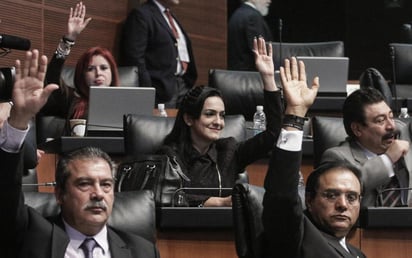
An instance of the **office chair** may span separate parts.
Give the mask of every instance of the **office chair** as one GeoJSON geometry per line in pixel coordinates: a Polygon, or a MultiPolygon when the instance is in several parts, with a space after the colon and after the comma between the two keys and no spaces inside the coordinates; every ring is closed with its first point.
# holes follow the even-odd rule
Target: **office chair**
{"type": "Polygon", "coordinates": [[[344,45],[343,41],[327,41],[323,42],[305,42],[299,43],[281,42],[271,42],[274,55],[273,55],[275,70],[279,70],[279,66],[283,65],[283,61],[285,58],[289,58],[293,56],[325,56],[340,57],[344,57],[344,45]]]}
{"type": "MultiPolygon", "coordinates": [[[[165,137],[171,131],[176,117],[167,117],[149,116],[133,114],[124,115],[124,135],[125,151],[127,155],[136,156],[143,154],[152,154],[156,152],[162,144],[165,137]]],[[[225,117],[225,127],[221,135],[222,138],[231,136],[236,138],[236,140],[241,141],[246,140],[246,126],[244,117],[241,115],[229,115],[225,117]]]]}
{"type": "MultiPolygon", "coordinates": [[[[152,242],[156,242],[156,228],[154,195],[152,191],[146,190],[142,190],[140,191],[115,192],[115,198],[112,213],[109,219],[108,224],[116,229],[133,233],[141,236],[152,242]]],[[[60,211],[59,205],[57,205],[54,193],[34,192],[24,192],[25,204],[35,209],[44,217],[48,217],[58,215],[60,211]]]]}
{"type": "Polygon", "coordinates": [[[243,183],[241,184],[236,184],[232,193],[232,204],[236,251],[239,258],[261,258],[263,253],[262,240],[263,242],[263,226],[261,218],[262,217],[263,207],[262,203],[265,191],[263,187],[243,183]]]}
{"type": "Polygon", "coordinates": [[[247,71],[238,71],[218,69],[209,69],[208,85],[221,91],[224,98],[225,108],[225,112],[229,115],[242,114],[247,121],[252,121],[254,112],[256,111],[256,106],[265,104],[264,103],[263,84],[259,72],[247,71]]]}
{"type": "Polygon", "coordinates": [[[396,43],[390,43],[389,45],[390,55],[392,63],[393,72],[392,73],[392,81],[391,83],[395,92],[391,93],[398,98],[411,98],[412,96],[412,44],[396,43]]]}

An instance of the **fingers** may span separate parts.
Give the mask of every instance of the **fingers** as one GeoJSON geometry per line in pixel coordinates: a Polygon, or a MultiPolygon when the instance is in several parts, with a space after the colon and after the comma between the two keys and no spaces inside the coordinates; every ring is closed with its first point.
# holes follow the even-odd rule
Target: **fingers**
{"type": "Polygon", "coordinates": [[[29,69],[32,55],[32,51],[26,51],[26,55],[24,63],[23,70],[21,76],[21,78],[27,77],[29,74],[29,69]]]}
{"type": "Polygon", "coordinates": [[[32,55],[30,60],[29,75],[32,76],[37,76],[39,67],[38,68],[39,51],[36,49],[35,48],[32,52],[32,55]]]}
{"type": "Polygon", "coordinates": [[[40,59],[40,63],[38,71],[37,77],[40,81],[44,81],[47,69],[47,65],[48,61],[47,56],[43,55],[42,55],[40,59]]]}

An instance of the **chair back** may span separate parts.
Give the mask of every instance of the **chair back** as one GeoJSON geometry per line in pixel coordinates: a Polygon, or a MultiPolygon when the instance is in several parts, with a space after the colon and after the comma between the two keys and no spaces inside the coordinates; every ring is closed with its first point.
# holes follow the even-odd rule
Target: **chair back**
{"type": "MultiPolygon", "coordinates": [[[[137,66],[119,66],[118,68],[119,78],[121,86],[134,87],[138,87],[139,85],[138,69],[137,66]]],[[[64,66],[61,72],[61,80],[62,80],[64,84],[71,88],[75,88],[74,85],[74,79],[75,67],[71,66],[64,66]]]]}
{"type": "MultiPolygon", "coordinates": [[[[109,225],[116,229],[133,233],[141,236],[154,243],[156,240],[156,230],[155,207],[154,195],[152,191],[146,190],[137,191],[115,192],[115,199],[112,212],[108,222],[109,225]]],[[[56,201],[54,193],[36,192],[24,192],[25,203],[39,212],[44,217],[48,217],[58,215],[60,212],[60,208],[56,201]]]]}
{"type": "Polygon", "coordinates": [[[232,204],[236,251],[239,258],[258,258],[262,257],[263,251],[262,243],[263,241],[263,226],[261,218],[263,211],[263,206],[262,204],[265,191],[263,187],[253,185],[245,183],[240,184],[236,184],[232,193],[232,204]]]}
{"type": "Polygon", "coordinates": [[[340,57],[344,57],[344,45],[343,41],[327,41],[323,42],[305,42],[301,43],[279,42],[271,42],[273,50],[274,55],[273,56],[274,60],[275,70],[279,70],[280,65],[283,65],[283,61],[285,58],[289,58],[293,56],[323,56],[340,57]]]}
{"type": "MultiPolygon", "coordinates": [[[[135,156],[143,154],[154,154],[161,146],[165,137],[169,134],[173,127],[175,121],[175,117],[167,117],[149,116],[133,114],[124,115],[124,135],[125,151],[127,155],[135,156]]],[[[225,127],[221,135],[222,138],[231,136],[236,138],[238,141],[242,141],[246,139],[246,126],[244,117],[241,115],[229,115],[225,117],[225,127]]]]}
{"type": "Polygon", "coordinates": [[[370,67],[365,70],[360,76],[359,80],[360,88],[364,88],[371,87],[376,89],[381,92],[381,93],[385,98],[385,100],[390,107],[392,107],[392,94],[391,89],[387,81],[383,76],[376,68],[370,67]]]}
{"type": "Polygon", "coordinates": [[[217,89],[220,90],[223,96],[225,105],[225,111],[227,115],[242,114],[247,121],[252,121],[254,112],[256,111],[256,105],[264,105],[263,84],[259,72],[247,71],[238,71],[218,69],[211,69],[209,72],[208,85],[217,89]]]}
{"type": "Polygon", "coordinates": [[[394,61],[395,68],[394,70],[396,78],[396,83],[399,84],[411,84],[412,86],[412,75],[411,71],[412,67],[412,44],[400,43],[390,43],[389,45],[390,49],[393,49],[394,61]]]}
{"type": "Polygon", "coordinates": [[[315,168],[320,164],[321,158],[324,151],[329,148],[334,147],[339,145],[339,143],[345,140],[347,136],[343,123],[343,117],[332,117],[316,116],[312,118],[313,150],[313,164],[315,168]]]}

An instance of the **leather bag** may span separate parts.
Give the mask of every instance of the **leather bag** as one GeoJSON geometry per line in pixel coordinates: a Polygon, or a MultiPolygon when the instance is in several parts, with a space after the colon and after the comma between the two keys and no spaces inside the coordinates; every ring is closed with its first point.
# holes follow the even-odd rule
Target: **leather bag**
{"type": "Polygon", "coordinates": [[[152,155],[144,155],[122,162],[119,166],[117,170],[115,189],[116,192],[142,190],[152,190],[155,195],[156,206],[172,206],[172,201],[177,190],[183,187],[183,181],[191,181],[183,172],[175,157],[168,157],[167,155],[159,154],[154,154],[152,155]]]}

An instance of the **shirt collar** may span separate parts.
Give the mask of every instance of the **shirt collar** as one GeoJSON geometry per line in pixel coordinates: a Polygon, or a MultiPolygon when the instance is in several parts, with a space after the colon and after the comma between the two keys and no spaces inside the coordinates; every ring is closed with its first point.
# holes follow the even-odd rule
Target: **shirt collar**
{"type": "Polygon", "coordinates": [[[156,0],[153,0],[153,1],[157,6],[161,12],[162,13],[164,13],[167,8],[161,4],[161,3],[156,0]]]}
{"type": "Polygon", "coordinates": [[[244,4],[248,5],[255,9],[256,9],[256,7],[253,3],[249,2],[244,2],[244,4]]]}
{"type": "Polygon", "coordinates": [[[87,237],[93,237],[96,242],[97,242],[98,246],[102,249],[104,254],[105,254],[110,251],[109,250],[109,246],[107,236],[107,226],[105,225],[100,232],[93,236],[87,236],[83,234],[74,228],[72,227],[63,219],[64,227],[65,225],[65,230],[69,237],[72,245],[73,246],[77,248],[80,248],[80,246],[87,237]]]}

